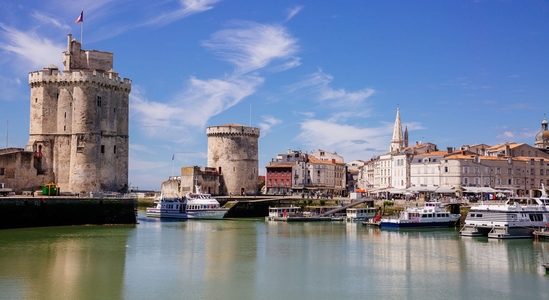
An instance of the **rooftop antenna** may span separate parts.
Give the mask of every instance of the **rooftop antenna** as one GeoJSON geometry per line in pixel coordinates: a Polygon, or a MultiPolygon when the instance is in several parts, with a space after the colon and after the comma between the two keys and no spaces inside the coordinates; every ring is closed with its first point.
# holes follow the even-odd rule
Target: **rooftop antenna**
{"type": "Polygon", "coordinates": [[[252,127],[252,103],[250,103],[250,127],[252,127]]]}
{"type": "Polygon", "coordinates": [[[6,135],[6,150],[8,147],[8,143],[9,127],[9,120],[7,120],[6,135]]]}

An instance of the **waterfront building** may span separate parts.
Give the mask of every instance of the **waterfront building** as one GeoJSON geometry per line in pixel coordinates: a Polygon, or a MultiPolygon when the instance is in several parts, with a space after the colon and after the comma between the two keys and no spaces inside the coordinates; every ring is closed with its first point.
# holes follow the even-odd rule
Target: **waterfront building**
{"type": "Polygon", "coordinates": [[[223,125],[207,127],[206,132],[208,139],[208,155],[207,166],[217,169],[218,173],[223,176],[221,185],[223,189],[220,192],[224,194],[245,195],[254,195],[258,193],[258,139],[260,135],[260,129],[233,123],[223,125]]]}
{"type": "Polygon", "coordinates": [[[435,151],[431,152],[414,155],[410,164],[411,187],[421,187],[434,190],[441,185],[440,167],[442,160],[448,152],[446,151],[435,151]]]}
{"type": "Polygon", "coordinates": [[[45,184],[52,182],[57,184],[61,192],[74,193],[93,191],[125,191],[128,187],[128,122],[129,94],[131,90],[131,80],[126,78],[122,79],[113,69],[113,53],[94,50],[82,50],[81,43],[68,34],[67,50],[62,53],[64,70],[61,72],[57,66],[50,65],[41,70],[29,73],[30,99],[30,135],[25,148],[7,149],[0,154],[0,180],[13,188],[16,193],[26,190],[37,190],[45,184]]]}
{"type": "Polygon", "coordinates": [[[267,194],[310,193],[324,193],[335,196],[346,195],[346,167],[342,156],[322,150],[315,152],[316,156],[322,157],[322,159],[303,152],[288,149],[285,154],[277,154],[276,158],[272,160],[266,168],[266,188],[267,194]]]}

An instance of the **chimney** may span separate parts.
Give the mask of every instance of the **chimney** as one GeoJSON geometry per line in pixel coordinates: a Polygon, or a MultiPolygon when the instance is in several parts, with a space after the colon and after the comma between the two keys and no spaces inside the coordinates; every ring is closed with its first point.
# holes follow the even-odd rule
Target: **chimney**
{"type": "Polygon", "coordinates": [[[453,152],[453,147],[447,147],[447,150],[448,154],[454,153],[453,152]]]}

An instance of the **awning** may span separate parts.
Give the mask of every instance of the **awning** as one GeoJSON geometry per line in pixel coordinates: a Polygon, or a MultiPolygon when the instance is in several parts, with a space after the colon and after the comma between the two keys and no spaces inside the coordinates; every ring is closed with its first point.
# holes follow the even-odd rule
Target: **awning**
{"type": "Polygon", "coordinates": [[[437,193],[452,193],[452,194],[456,193],[456,191],[455,187],[447,186],[440,186],[434,191],[437,193]]]}
{"type": "Polygon", "coordinates": [[[439,187],[433,186],[413,186],[406,189],[406,190],[410,192],[433,192],[439,187]]]}
{"type": "Polygon", "coordinates": [[[493,193],[498,192],[498,191],[490,187],[464,187],[464,192],[469,193],[493,193]]]}
{"type": "Polygon", "coordinates": [[[403,189],[391,188],[386,190],[385,191],[385,192],[389,192],[391,194],[402,194],[406,192],[407,191],[403,189]]]}

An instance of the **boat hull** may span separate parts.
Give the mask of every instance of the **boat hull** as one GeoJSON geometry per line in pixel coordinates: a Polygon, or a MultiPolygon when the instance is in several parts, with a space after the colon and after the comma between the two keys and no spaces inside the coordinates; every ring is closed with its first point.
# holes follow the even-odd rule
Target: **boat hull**
{"type": "Polygon", "coordinates": [[[228,211],[228,209],[219,209],[217,210],[193,210],[187,211],[188,219],[205,219],[218,220],[223,219],[223,218],[226,214],[228,211]]]}
{"type": "Polygon", "coordinates": [[[188,217],[189,216],[185,213],[177,212],[167,212],[151,211],[147,210],[146,215],[147,217],[160,218],[180,219],[187,219],[188,217]]]}
{"type": "Polygon", "coordinates": [[[222,219],[228,211],[227,209],[221,209],[217,210],[203,210],[199,211],[173,212],[159,211],[151,210],[147,210],[146,215],[148,217],[160,218],[179,219],[203,219],[218,220],[222,219]]]}
{"type": "Polygon", "coordinates": [[[399,222],[381,221],[379,224],[380,227],[384,228],[437,228],[452,227],[456,226],[456,221],[433,222],[399,222]]]}

